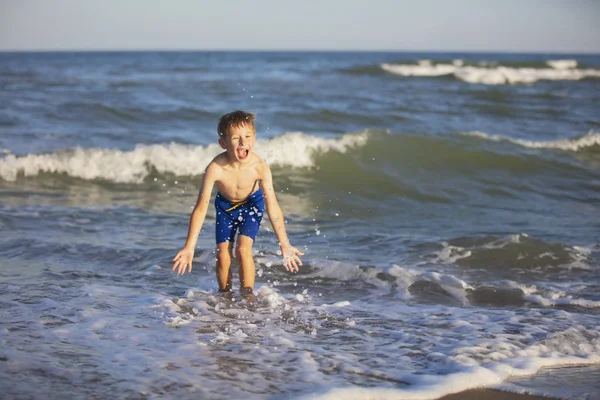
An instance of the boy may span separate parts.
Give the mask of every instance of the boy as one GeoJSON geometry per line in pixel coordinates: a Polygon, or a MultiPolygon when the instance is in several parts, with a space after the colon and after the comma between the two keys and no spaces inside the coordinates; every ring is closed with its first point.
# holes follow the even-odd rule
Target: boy
{"type": "Polygon", "coordinates": [[[286,233],[283,215],[275,195],[270,168],[260,157],[253,153],[256,137],[254,121],[256,115],[238,110],[221,116],[218,124],[219,144],[225,151],[214,158],[207,167],[204,174],[197,202],[190,219],[187,240],[184,247],[173,259],[174,263],[172,270],[180,274],[191,272],[195,246],[208,209],[213,186],[216,182],[218,192],[215,199],[217,256],[216,273],[220,292],[230,291],[232,286],[232,276],[230,270],[235,233],[239,230],[235,251],[239,266],[240,291],[244,294],[252,294],[255,277],[255,266],[252,254],[252,247],[266,206],[268,215],[279,243],[284,261],[283,265],[289,272],[296,272],[302,263],[298,255],[305,255],[290,244],[286,233]]]}

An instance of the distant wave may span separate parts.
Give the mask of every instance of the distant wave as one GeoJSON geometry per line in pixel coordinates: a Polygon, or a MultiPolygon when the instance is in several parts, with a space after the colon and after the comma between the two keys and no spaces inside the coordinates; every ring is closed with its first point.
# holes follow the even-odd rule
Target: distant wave
{"type": "Polygon", "coordinates": [[[561,139],[546,141],[534,141],[511,138],[499,135],[491,135],[481,132],[469,132],[463,133],[463,135],[476,137],[497,142],[506,141],[520,145],[528,148],[541,149],[556,149],[568,151],[578,151],[596,146],[600,146],[600,133],[592,131],[590,131],[585,135],[577,138],[567,139],[561,139]]]}
{"type": "MultiPolygon", "coordinates": [[[[202,174],[207,164],[222,151],[218,144],[203,146],[172,144],[140,145],[130,151],[95,148],[79,148],[46,154],[29,154],[24,156],[8,155],[0,160],[0,178],[9,181],[15,181],[19,175],[29,177],[44,173],[65,174],[72,177],[88,180],[100,179],[120,183],[141,183],[154,170],[162,174],[173,174],[179,176],[192,176],[202,174]]],[[[310,167],[314,165],[314,154],[320,152],[336,151],[342,153],[352,147],[361,146],[366,143],[368,135],[366,131],[361,133],[347,134],[337,138],[321,138],[301,133],[287,133],[274,138],[257,141],[256,152],[271,165],[289,167],[310,167]]]]}
{"type": "Polygon", "coordinates": [[[533,83],[543,80],[580,80],[588,78],[600,78],[600,69],[589,68],[585,69],[577,68],[578,64],[576,60],[548,60],[545,65],[538,65],[529,67],[511,66],[505,66],[492,63],[481,62],[474,64],[467,64],[462,60],[455,60],[450,63],[435,63],[430,60],[421,60],[416,64],[394,64],[386,63],[380,65],[383,70],[398,75],[410,77],[429,77],[452,76],[464,82],[494,85],[533,83]]]}

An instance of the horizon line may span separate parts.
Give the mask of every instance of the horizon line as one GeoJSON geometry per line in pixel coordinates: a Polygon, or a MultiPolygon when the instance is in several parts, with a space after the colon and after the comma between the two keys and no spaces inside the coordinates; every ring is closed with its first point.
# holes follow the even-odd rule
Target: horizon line
{"type": "Polygon", "coordinates": [[[165,48],[147,49],[143,48],[129,49],[66,49],[58,48],[56,49],[0,49],[0,53],[119,53],[134,52],[141,53],[146,52],[163,53],[190,52],[209,52],[268,53],[286,52],[289,53],[323,53],[327,52],[336,53],[441,53],[452,54],[456,53],[477,54],[561,54],[580,55],[600,55],[600,50],[596,51],[577,50],[579,51],[555,50],[551,51],[545,50],[482,50],[477,49],[463,50],[426,50],[422,49],[418,50],[382,49],[281,49],[197,49],[183,48],[179,49],[173,48],[165,48]]]}

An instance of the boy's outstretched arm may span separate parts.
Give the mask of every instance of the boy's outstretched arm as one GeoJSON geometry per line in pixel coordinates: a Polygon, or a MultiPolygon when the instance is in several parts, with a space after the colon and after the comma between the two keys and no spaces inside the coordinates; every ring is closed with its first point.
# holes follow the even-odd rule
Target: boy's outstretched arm
{"type": "Polygon", "coordinates": [[[285,227],[284,217],[277,200],[273,186],[271,170],[267,164],[263,162],[263,168],[261,176],[261,184],[268,216],[279,243],[282,253],[284,267],[291,272],[297,272],[299,264],[301,266],[302,262],[298,255],[305,255],[290,244],[285,227]]]}
{"type": "Polygon", "coordinates": [[[173,259],[174,263],[171,271],[177,271],[178,274],[183,274],[187,271],[192,272],[192,262],[194,255],[194,249],[204,221],[206,216],[217,171],[217,166],[211,162],[207,168],[203,177],[201,187],[199,192],[198,199],[190,218],[187,240],[183,249],[179,251],[173,259]]]}

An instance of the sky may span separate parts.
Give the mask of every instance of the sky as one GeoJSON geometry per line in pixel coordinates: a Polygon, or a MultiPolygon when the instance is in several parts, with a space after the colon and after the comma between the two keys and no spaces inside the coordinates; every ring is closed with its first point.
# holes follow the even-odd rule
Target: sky
{"type": "Polygon", "coordinates": [[[0,0],[0,51],[53,50],[313,50],[434,51],[489,51],[582,53],[600,53],[600,0],[293,0],[82,0],[0,0]]]}

